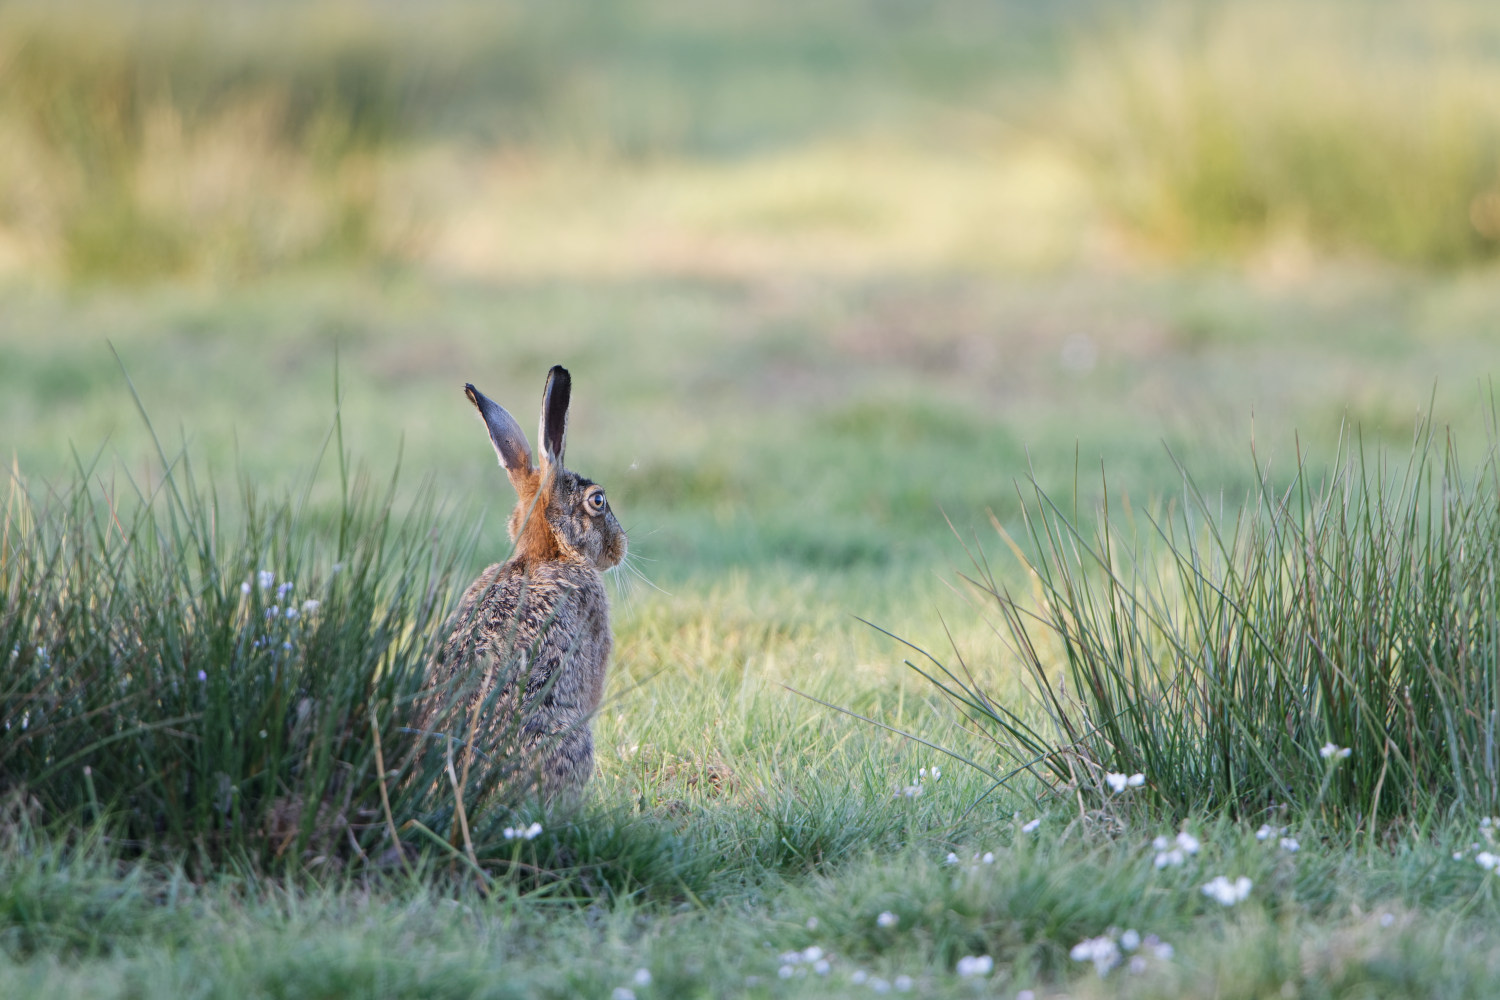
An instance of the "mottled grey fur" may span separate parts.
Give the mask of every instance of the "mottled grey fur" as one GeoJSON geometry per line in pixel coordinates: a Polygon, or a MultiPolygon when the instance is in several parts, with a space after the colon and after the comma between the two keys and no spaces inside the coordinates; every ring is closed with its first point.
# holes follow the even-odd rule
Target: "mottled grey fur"
{"type": "Polygon", "coordinates": [[[477,709],[482,714],[471,738],[476,749],[515,772],[515,779],[550,799],[579,792],[593,773],[594,757],[590,722],[601,701],[612,642],[608,600],[600,573],[622,560],[628,541],[599,486],[561,466],[570,383],[566,370],[555,366],[547,379],[541,424],[543,454],[540,469],[534,467],[524,435],[509,414],[468,385],[465,389],[484,420],[519,498],[508,527],[515,546],[511,559],[491,566],[468,588],[447,627],[447,639],[430,667],[429,685],[436,690],[464,692],[463,704],[447,714],[450,729],[477,709]]]}

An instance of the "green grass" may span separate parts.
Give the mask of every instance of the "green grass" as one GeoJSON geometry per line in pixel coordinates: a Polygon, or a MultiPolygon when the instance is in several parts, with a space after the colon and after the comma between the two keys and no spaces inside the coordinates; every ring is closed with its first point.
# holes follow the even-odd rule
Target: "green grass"
{"type": "Polygon", "coordinates": [[[1110,23],[1095,4],[726,4],[641,1],[604,12],[580,5],[313,5],[278,11],[99,4],[84,21],[23,3],[0,10],[0,432],[9,467],[0,505],[0,986],[6,996],[871,996],[879,983],[922,996],[1490,997],[1500,979],[1492,752],[1494,507],[1492,370],[1500,312],[1484,212],[1493,182],[1492,14],[1478,5],[1191,6],[1110,23]],[[599,770],[578,810],[541,811],[509,795],[505,763],[477,763],[463,791],[467,844],[441,758],[407,730],[438,624],[478,569],[503,556],[511,493],[459,388],[471,380],[529,424],[548,365],[575,372],[569,461],[608,487],[647,580],[615,573],[615,658],[596,728],[599,770]],[[969,712],[901,661],[912,653],[880,628],[931,652],[992,700],[969,712]],[[1173,946],[1100,976],[1074,946],[1134,931],[1173,946]],[[1225,907],[1200,890],[1217,875],[1251,879],[1249,898],[1225,907]],[[1180,865],[1153,841],[1182,832],[1202,842],[1180,865]],[[1103,796],[1099,771],[1141,772],[1142,786],[1103,796]],[[958,578],[982,549],[990,561],[980,590],[958,578]],[[1261,72],[1267,49],[1287,53],[1281,85],[1261,72]],[[992,958],[983,981],[958,975],[961,958],[992,958]],[[1325,739],[1353,752],[1325,764],[1325,739]]]}

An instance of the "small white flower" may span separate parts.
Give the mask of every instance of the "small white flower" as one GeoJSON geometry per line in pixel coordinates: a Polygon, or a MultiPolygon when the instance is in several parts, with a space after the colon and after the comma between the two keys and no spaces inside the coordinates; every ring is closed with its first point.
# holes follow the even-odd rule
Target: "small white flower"
{"type": "Polygon", "coordinates": [[[1131,957],[1127,967],[1128,971],[1134,975],[1141,975],[1148,969],[1148,963],[1145,957],[1140,955],[1136,955],[1131,957]]]}
{"type": "Polygon", "coordinates": [[[1351,748],[1341,747],[1330,741],[1321,746],[1319,753],[1325,759],[1343,759],[1348,757],[1352,754],[1351,748]]]}
{"type": "Polygon", "coordinates": [[[864,970],[857,969],[850,975],[850,981],[856,985],[860,985],[866,982],[868,975],[864,970]]]}
{"type": "Polygon", "coordinates": [[[262,590],[269,589],[275,583],[275,573],[271,571],[262,569],[258,573],[258,581],[259,585],[262,590]]]}
{"type": "Polygon", "coordinates": [[[918,784],[913,784],[904,787],[897,794],[903,797],[912,798],[917,797],[922,795],[924,790],[922,785],[918,784]]]}
{"type": "Polygon", "coordinates": [[[801,954],[801,959],[809,963],[814,963],[823,958],[824,954],[824,950],[819,946],[813,945],[805,949],[801,954]]]}
{"type": "Polygon", "coordinates": [[[815,916],[810,916],[805,925],[809,931],[816,930],[819,925],[819,919],[815,916]]]}
{"type": "Polygon", "coordinates": [[[985,852],[981,859],[982,863],[988,865],[993,864],[995,859],[993,852],[985,852]]]}
{"type": "Polygon", "coordinates": [[[1108,935],[1083,940],[1070,949],[1070,957],[1075,961],[1090,961],[1094,964],[1097,974],[1102,977],[1106,975],[1119,963],[1121,956],[1118,944],[1108,935]]]}
{"type": "Polygon", "coordinates": [[[1475,857],[1476,863],[1482,868],[1488,871],[1494,871],[1500,864],[1500,857],[1490,852],[1480,852],[1475,857]]]}
{"type": "Polygon", "coordinates": [[[1023,989],[1017,993],[1016,1000],[1036,1000],[1034,991],[1027,989],[1023,989]]]}
{"type": "Polygon", "coordinates": [[[302,613],[305,615],[310,615],[316,612],[320,607],[320,602],[316,599],[306,599],[302,604],[302,613]]]}
{"type": "Polygon", "coordinates": [[[1154,867],[1159,870],[1164,868],[1181,866],[1185,861],[1185,856],[1181,850],[1174,848],[1170,850],[1158,852],[1154,860],[1154,867]]]}
{"type": "Polygon", "coordinates": [[[1021,832],[1025,834],[1029,834],[1034,832],[1041,826],[1041,818],[1036,818],[1022,825],[1021,832]]]}
{"type": "Polygon", "coordinates": [[[636,1000],[636,995],[631,989],[624,987],[616,987],[611,994],[611,1000],[636,1000]]]}
{"type": "Polygon", "coordinates": [[[884,994],[890,991],[890,984],[882,978],[871,979],[870,986],[873,992],[880,994],[884,994]]]}
{"type": "Polygon", "coordinates": [[[289,581],[281,584],[277,587],[276,592],[278,600],[284,599],[290,593],[293,588],[293,583],[289,581]]]}
{"type": "Polygon", "coordinates": [[[876,920],[877,926],[883,928],[891,928],[896,926],[899,922],[899,917],[894,913],[890,911],[882,911],[878,916],[876,920]]]}
{"type": "Polygon", "coordinates": [[[1123,792],[1127,786],[1128,778],[1125,774],[1121,773],[1110,772],[1105,774],[1105,781],[1113,792],[1117,794],[1123,792]]]}
{"type": "Polygon", "coordinates": [[[1495,825],[1495,818],[1486,816],[1479,821],[1479,825],[1481,829],[1487,829],[1495,825]]]}
{"type": "Polygon", "coordinates": [[[299,613],[296,607],[288,606],[283,615],[289,620],[294,620],[298,618],[299,613]]]}
{"type": "Polygon", "coordinates": [[[526,840],[533,840],[543,832],[543,826],[538,822],[534,822],[524,830],[524,836],[526,840]]]}
{"type": "Polygon", "coordinates": [[[1176,846],[1187,854],[1195,854],[1201,849],[1201,843],[1197,838],[1185,831],[1179,833],[1175,839],[1176,846]]]}
{"type": "Polygon", "coordinates": [[[955,865],[959,863],[959,859],[955,852],[949,852],[946,856],[944,863],[947,865],[955,865]]]}
{"type": "Polygon", "coordinates": [[[1125,951],[1130,952],[1136,950],[1142,941],[1139,933],[1133,929],[1128,929],[1121,934],[1119,941],[1120,947],[1125,951]]]}
{"type": "Polygon", "coordinates": [[[1248,877],[1241,876],[1231,882],[1226,876],[1220,875],[1201,887],[1202,893],[1225,906],[1235,905],[1248,897],[1253,884],[1248,877]]]}
{"type": "Polygon", "coordinates": [[[827,976],[831,970],[830,962],[826,959],[819,959],[813,963],[813,971],[820,976],[827,976]]]}
{"type": "Polygon", "coordinates": [[[795,972],[794,968],[790,965],[782,965],[778,970],[778,976],[782,979],[788,979],[792,978],[795,972]]]}
{"type": "Polygon", "coordinates": [[[207,675],[205,670],[200,669],[198,672],[198,680],[201,682],[206,682],[207,678],[207,675]]]}
{"type": "Polygon", "coordinates": [[[801,962],[802,958],[801,953],[796,951],[783,952],[779,957],[779,961],[783,964],[789,964],[794,965],[801,962]]]}
{"type": "Polygon", "coordinates": [[[965,956],[958,960],[956,971],[959,976],[964,978],[988,976],[993,969],[993,959],[987,955],[965,956]]]}
{"type": "Polygon", "coordinates": [[[1279,847],[1284,851],[1290,853],[1294,853],[1300,850],[1300,843],[1296,838],[1284,837],[1279,839],[1279,847]]]}
{"type": "Polygon", "coordinates": [[[1452,859],[1456,861],[1462,860],[1464,854],[1460,851],[1452,852],[1452,859]]]}
{"type": "Polygon", "coordinates": [[[1378,921],[1381,927],[1386,928],[1390,927],[1395,924],[1396,919],[1394,914],[1387,912],[1382,912],[1379,917],[1378,921]]]}
{"type": "Polygon", "coordinates": [[[1171,960],[1174,955],[1173,946],[1160,940],[1154,933],[1146,937],[1143,943],[1144,948],[1152,953],[1158,958],[1164,960],[1171,960]]]}
{"type": "Polygon", "coordinates": [[[652,982],[652,976],[649,969],[643,967],[637,969],[634,974],[632,981],[635,986],[644,987],[648,985],[652,982]]]}
{"type": "Polygon", "coordinates": [[[914,980],[908,975],[903,974],[894,977],[894,987],[899,992],[908,992],[914,987],[914,980]]]}
{"type": "Polygon", "coordinates": [[[272,605],[265,610],[265,617],[268,619],[272,619],[278,617],[280,613],[280,608],[276,605],[272,605]]]}
{"type": "Polygon", "coordinates": [[[941,776],[941,770],[937,767],[933,767],[931,770],[931,776],[934,781],[940,780],[941,776]]]}
{"type": "Polygon", "coordinates": [[[248,595],[251,590],[251,586],[249,582],[245,582],[241,584],[240,588],[242,595],[248,595]]]}

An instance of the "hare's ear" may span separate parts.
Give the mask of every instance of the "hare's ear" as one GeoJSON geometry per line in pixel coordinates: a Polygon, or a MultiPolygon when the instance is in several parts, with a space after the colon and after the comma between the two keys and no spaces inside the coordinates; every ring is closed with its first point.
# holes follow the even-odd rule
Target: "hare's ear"
{"type": "Polygon", "coordinates": [[[539,430],[539,437],[545,465],[559,467],[563,466],[567,420],[571,389],[571,379],[568,371],[560,366],[553,366],[549,373],[544,391],[539,430]]]}
{"type": "Polygon", "coordinates": [[[465,393],[470,402],[476,407],[484,422],[501,464],[513,481],[519,476],[528,476],[534,471],[531,451],[522,430],[516,420],[503,408],[482,394],[471,384],[465,384],[465,393]]]}

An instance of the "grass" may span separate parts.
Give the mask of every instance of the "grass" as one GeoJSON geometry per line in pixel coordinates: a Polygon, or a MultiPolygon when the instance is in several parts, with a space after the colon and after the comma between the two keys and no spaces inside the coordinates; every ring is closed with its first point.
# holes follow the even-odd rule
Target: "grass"
{"type": "Polygon", "coordinates": [[[45,4],[0,10],[0,437],[10,451],[0,561],[0,812],[0,993],[79,996],[857,996],[888,991],[928,996],[1489,996],[1500,979],[1490,738],[1494,537],[1491,371],[1499,311],[1483,206],[1493,176],[1488,9],[1328,6],[1143,8],[1125,25],[1089,5],[976,4],[693,5],[653,0],[602,12],[566,5],[306,6],[281,12],[103,4],[64,25],[45,4]],[[549,364],[577,377],[569,460],[608,487],[646,577],[615,580],[615,663],[595,729],[600,770],[577,811],[540,811],[508,794],[504,764],[475,763],[461,793],[410,725],[430,645],[459,588],[504,552],[509,491],[458,389],[471,380],[527,421],[549,364]],[[963,667],[970,712],[900,661],[909,651],[861,618],[963,667]],[[1247,898],[1225,906],[1202,891],[1217,876],[1248,879],[1247,898]],[[1268,47],[1286,52],[1286,88],[1251,73],[1268,47]],[[984,590],[956,576],[981,547],[984,590]],[[1105,796],[1100,771],[1142,779],[1105,796]]]}
{"type": "Polygon", "coordinates": [[[977,554],[973,583],[999,620],[999,632],[1030,675],[1045,726],[987,696],[962,670],[933,660],[920,668],[1061,795],[1084,793],[1106,809],[1119,790],[1106,785],[1105,774],[1147,774],[1153,796],[1169,817],[1209,808],[1247,820],[1297,815],[1374,836],[1403,821],[1421,828],[1441,817],[1495,809],[1492,698],[1497,676],[1493,583],[1500,546],[1494,513],[1494,447],[1475,469],[1461,463],[1454,442],[1436,443],[1429,426],[1405,461],[1354,446],[1324,480],[1299,463],[1286,487],[1264,479],[1260,493],[1237,510],[1205,497],[1185,473],[1180,501],[1137,519],[1103,510],[1094,529],[1083,531],[1064,509],[1039,489],[1025,519],[1029,586],[1015,591],[977,554]]]}
{"type": "Polygon", "coordinates": [[[1143,4],[1122,17],[1086,0],[1057,9],[951,0],[917,17],[880,3],[733,5],[710,15],[676,0],[640,0],[603,17],[584,5],[439,3],[418,17],[388,5],[303,4],[273,16],[214,12],[185,1],[169,5],[94,2],[85,32],[44,4],[9,4],[0,22],[0,269],[74,283],[180,279],[230,284],[305,267],[367,266],[497,278],[917,269],[930,272],[1116,264],[1145,252],[1168,261],[1249,261],[1273,271],[1304,270],[1310,258],[1354,255],[1449,270],[1492,261],[1500,234],[1500,125],[1493,11],[1479,3],[1143,4]],[[1275,82],[1263,80],[1261,53],[1280,53],[1275,82]]]}

